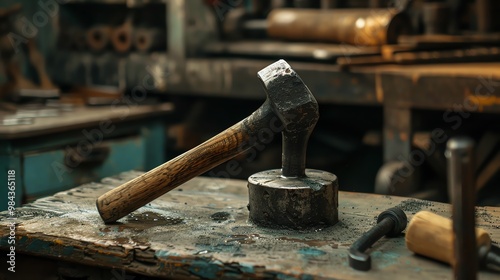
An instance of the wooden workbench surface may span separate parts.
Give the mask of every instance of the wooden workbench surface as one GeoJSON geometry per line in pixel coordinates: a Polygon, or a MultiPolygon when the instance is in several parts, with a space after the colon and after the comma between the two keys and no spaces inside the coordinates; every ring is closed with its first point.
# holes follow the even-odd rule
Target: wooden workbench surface
{"type": "MultiPolygon", "coordinates": [[[[104,225],[95,209],[95,199],[105,192],[142,173],[128,172],[115,177],[105,179],[100,183],[89,184],[45,198],[16,209],[16,253],[24,253],[96,266],[111,267],[145,275],[161,277],[196,277],[213,279],[221,276],[239,278],[259,278],[266,277],[312,279],[310,277],[344,279],[360,278],[379,279],[452,279],[452,271],[449,266],[415,255],[406,249],[403,237],[391,239],[381,239],[372,249],[372,270],[365,272],[355,271],[347,265],[347,248],[376,222],[376,216],[384,209],[398,205],[405,211],[409,219],[418,211],[426,209],[450,218],[450,206],[445,204],[405,198],[368,194],[340,192],[339,199],[340,222],[333,227],[303,231],[274,230],[257,227],[248,222],[246,181],[203,178],[196,178],[142,208],[113,225],[104,225]]],[[[489,232],[493,240],[500,241],[500,208],[481,207],[477,209],[477,219],[479,226],[489,232]]],[[[1,249],[8,249],[9,221],[7,212],[1,212],[0,217],[1,249]]],[[[490,272],[481,272],[480,279],[498,279],[500,275],[490,272]]]]}
{"type": "MultiPolygon", "coordinates": [[[[60,115],[56,117],[37,117],[32,125],[0,126],[0,139],[13,139],[43,135],[69,130],[101,125],[107,127],[115,123],[129,121],[163,115],[172,112],[174,106],[170,103],[164,103],[156,105],[140,105],[135,104],[123,106],[114,105],[98,107],[76,107],[73,111],[65,112],[60,112],[60,115]]],[[[7,112],[0,112],[0,117],[5,117],[7,112]]]]}

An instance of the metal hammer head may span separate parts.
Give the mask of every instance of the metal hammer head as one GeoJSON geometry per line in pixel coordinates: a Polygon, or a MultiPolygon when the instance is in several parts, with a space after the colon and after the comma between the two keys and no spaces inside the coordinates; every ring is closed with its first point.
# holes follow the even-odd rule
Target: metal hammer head
{"type": "Polygon", "coordinates": [[[283,124],[284,128],[283,133],[282,172],[282,176],[289,177],[306,177],[305,170],[305,165],[307,144],[309,137],[313,130],[319,118],[319,113],[318,104],[311,92],[302,80],[292,68],[283,60],[279,60],[258,72],[258,76],[262,83],[266,91],[268,99],[273,110],[283,124]]]}
{"type": "Polygon", "coordinates": [[[268,97],[264,107],[272,111],[274,118],[278,117],[283,125],[283,138],[282,169],[277,169],[256,173],[248,178],[249,202],[249,219],[256,224],[267,227],[280,227],[299,229],[322,226],[331,226],[338,222],[338,181],[336,176],[330,173],[318,170],[305,169],[306,150],[309,137],[319,118],[318,105],[314,97],[302,80],[283,59],[258,72],[258,76],[264,87],[268,97]]]}
{"type": "Polygon", "coordinates": [[[258,76],[264,86],[267,96],[270,101],[274,111],[283,123],[286,131],[295,131],[312,130],[319,118],[318,104],[311,92],[302,80],[286,61],[279,60],[258,72],[258,76]]]}

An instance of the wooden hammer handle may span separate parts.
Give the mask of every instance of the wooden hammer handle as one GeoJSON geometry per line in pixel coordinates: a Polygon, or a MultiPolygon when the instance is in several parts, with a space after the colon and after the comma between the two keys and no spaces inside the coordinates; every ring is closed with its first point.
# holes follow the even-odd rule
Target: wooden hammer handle
{"type": "Polygon", "coordinates": [[[240,154],[252,147],[248,140],[257,134],[262,127],[269,124],[275,117],[268,103],[268,101],[250,116],[189,151],[114,189],[100,196],[96,202],[97,208],[104,222],[114,222],[187,181],[240,154]]]}
{"type": "MultiPolygon", "coordinates": [[[[405,234],[406,244],[408,249],[415,253],[453,265],[455,264],[453,233],[453,228],[452,221],[449,219],[427,211],[419,211],[411,220],[405,234]]],[[[476,227],[476,244],[478,249],[485,246],[488,248],[491,246],[491,241],[490,237],[486,231],[476,227]]]]}

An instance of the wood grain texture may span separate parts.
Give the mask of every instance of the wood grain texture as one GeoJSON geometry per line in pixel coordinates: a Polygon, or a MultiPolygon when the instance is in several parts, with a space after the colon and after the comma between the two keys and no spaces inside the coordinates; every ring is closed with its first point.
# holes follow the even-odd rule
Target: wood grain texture
{"type": "MultiPolygon", "coordinates": [[[[410,222],[406,232],[405,238],[408,249],[418,254],[452,265],[454,265],[456,261],[454,257],[453,225],[452,220],[428,211],[421,211],[414,216],[410,222]]],[[[476,243],[478,247],[485,246],[489,248],[491,244],[491,240],[487,232],[480,228],[476,228],[476,243]]]]}
{"type": "Polygon", "coordinates": [[[204,173],[226,161],[244,152],[252,146],[248,140],[270,125],[272,119],[276,118],[267,101],[261,107],[250,116],[194,148],[107,193],[97,199],[96,206],[104,222],[113,222],[121,218],[196,176],[204,173]]]}
{"type": "MultiPolygon", "coordinates": [[[[25,254],[114,269],[118,272],[133,272],[148,276],[174,279],[187,278],[222,279],[261,279],[265,278],[300,279],[453,279],[452,267],[430,259],[418,256],[406,248],[404,238],[382,238],[371,248],[372,268],[369,272],[356,271],[348,266],[347,255],[349,246],[365,232],[376,224],[376,218],[383,210],[395,206],[402,207],[410,220],[419,210],[427,210],[445,217],[450,217],[451,205],[402,197],[346,192],[339,191],[339,223],[331,227],[304,231],[274,230],[258,227],[248,222],[248,193],[246,181],[197,177],[124,218],[112,225],[104,224],[95,209],[95,198],[116,187],[144,173],[138,172],[127,172],[117,176],[59,193],[18,208],[16,212],[16,255],[21,260],[25,254]],[[158,221],[136,219],[147,214],[161,216],[158,221]]],[[[494,241],[500,241],[500,208],[477,207],[477,225],[488,232],[494,241]]],[[[0,217],[0,249],[7,249],[10,223],[8,212],[1,212],[0,217]]],[[[498,274],[482,270],[478,278],[483,280],[498,279],[498,274]]]]}

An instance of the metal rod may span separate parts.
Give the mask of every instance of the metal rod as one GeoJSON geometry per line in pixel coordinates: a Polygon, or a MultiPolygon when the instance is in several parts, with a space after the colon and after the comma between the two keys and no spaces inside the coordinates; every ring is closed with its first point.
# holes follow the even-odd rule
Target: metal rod
{"type": "Polygon", "coordinates": [[[452,196],[453,220],[454,246],[454,258],[453,267],[455,279],[476,279],[478,266],[478,253],[475,234],[475,199],[474,176],[474,164],[473,160],[474,156],[474,143],[472,139],[465,137],[458,137],[450,140],[447,144],[447,148],[446,155],[448,159],[448,186],[452,196]]]}

